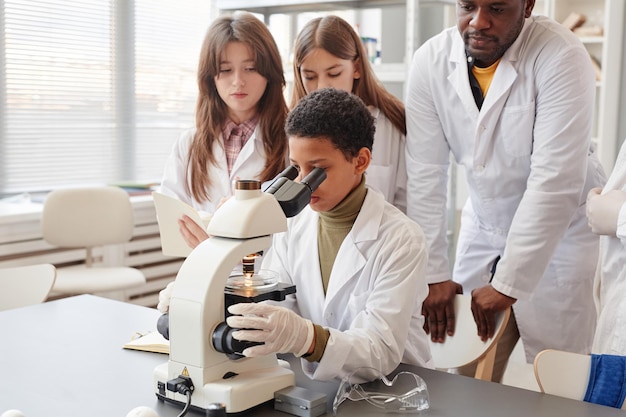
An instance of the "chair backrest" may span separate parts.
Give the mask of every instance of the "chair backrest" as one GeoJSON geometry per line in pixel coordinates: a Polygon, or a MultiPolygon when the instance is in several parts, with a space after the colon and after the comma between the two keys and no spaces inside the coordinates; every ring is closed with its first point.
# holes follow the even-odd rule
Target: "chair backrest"
{"type": "Polygon", "coordinates": [[[548,349],[538,353],[534,361],[534,370],[536,379],[541,392],[582,401],[585,395],[590,372],[591,362],[591,356],[587,355],[557,350],[548,349]]]}
{"type": "Polygon", "coordinates": [[[133,216],[132,207],[128,193],[119,187],[107,186],[91,187],[60,189],[55,190],[49,193],[44,202],[42,217],[42,230],[44,239],[53,245],[70,248],[89,247],[127,242],[131,239],[133,231],[133,216]]]}
{"type": "Polygon", "coordinates": [[[46,300],[50,291],[54,284],[56,276],[56,268],[50,264],[39,264],[37,265],[12,267],[0,269],[0,310],[4,310],[26,306],[40,303],[46,300]]]}
{"type": "MultiPolygon", "coordinates": [[[[566,398],[583,401],[585,397],[589,381],[591,369],[591,355],[581,354],[551,349],[547,349],[538,353],[534,361],[534,369],[537,382],[541,392],[566,398]]],[[[626,401],[621,409],[626,411],[626,401]]]]}
{"type": "Polygon", "coordinates": [[[498,314],[496,322],[496,330],[493,337],[484,343],[477,334],[476,326],[471,309],[471,295],[460,294],[455,297],[455,307],[456,327],[454,336],[447,336],[444,343],[429,342],[435,367],[439,369],[451,369],[477,363],[475,378],[479,379],[490,380],[492,375],[495,357],[496,346],[503,332],[510,315],[510,309],[498,314]]]}

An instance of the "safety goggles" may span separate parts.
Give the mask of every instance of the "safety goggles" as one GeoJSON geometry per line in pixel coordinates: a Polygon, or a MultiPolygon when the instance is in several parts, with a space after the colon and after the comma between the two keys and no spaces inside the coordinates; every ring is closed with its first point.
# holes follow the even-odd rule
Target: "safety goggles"
{"type": "Polygon", "coordinates": [[[364,367],[357,369],[342,379],[333,403],[333,410],[336,415],[339,406],[347,399],[353,401],[364,401],[377,408],[389,413],[406,413],[427,410],[429,406],[429,397],[426,384],[423,379],[414,373],[406,371],[399,372],[390,380],[377,369],[364,367]],[[371,376],[370,382],[363,383],[364,379],[371,376]]]}

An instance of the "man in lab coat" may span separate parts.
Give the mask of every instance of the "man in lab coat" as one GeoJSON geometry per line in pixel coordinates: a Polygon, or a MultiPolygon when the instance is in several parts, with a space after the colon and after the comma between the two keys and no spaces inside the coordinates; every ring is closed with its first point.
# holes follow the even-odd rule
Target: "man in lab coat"
{"type": "Polygon", "coordinates": [[[425,43],[415,54],[410,72],[406,101],[407,128],[408,214],[423,227],[429,246],[428,278],[430,293],[423,307],[427,329],[434,341],[442,341],[454,332],[453,296],[462,290],[472,293],[472,309],[479,334],[484,338],[493,336],[496,313],[513,305],[514,314],[498,352],[494,380],[500,379],[510,352],[521,334],[528,362],[542,349],[553,348],[589,354],[595,327],[592,284],[597,258],[598,238],[591,233],[585,219],[585,199],[589,190],[604,183],[605,176],[594,152],[590,137],[595,93],[595,79],[589,56],[579,39],[564,27],[546,17],[532,16],[535,0],[459,0],[457,6],[457,27],[445,30],[425,43]],[[464,167],[470,196],[463,209],[453,276],[448,268],[446,233],[446,187],[450,151],[460,166],[464,167]]]}

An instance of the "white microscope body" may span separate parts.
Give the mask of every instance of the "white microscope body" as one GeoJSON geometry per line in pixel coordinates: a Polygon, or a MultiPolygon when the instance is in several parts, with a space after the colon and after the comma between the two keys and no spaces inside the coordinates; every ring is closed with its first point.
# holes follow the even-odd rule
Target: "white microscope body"
{"type": "MultiPolygon", "coordinates": [[[[207,230],[211,237],[198,245],[186,259],[178,273],[170,302],[169,321],[170,356],[168,362],[156,367],[154,374],[155,392],[160,400],[188,405],[194,409],[209,410],[218,402],[224,405],[227,413],[238,413],[273,399],[276,391],[294,385],[295,379],[293,372],[280,364],[275,355],[252,358],[245,358],[230,351],[232,339],[223,334],[231,329],[225,325],[225,287],[234,267],[244,258],[271,247],[271,234],[287,230],[287,218],[298,214],[309,202],[312,194],[327,176],[323,168],[315,168],[298,183],[293,181],[298,175],[298,170],[291,165],[265,186],[262,193],[259,181],[237,181],[235,195],[216,211],[207,230]],[[176,387],[183,388],[184,395],[176,387]]],[[[267,291],[250,298],[248,289],[244,288],[244,299],[256,301],[266,299],[282,300],[286,294],[295,292],[294,286],[271,290],[271,299],[267,291]]],[[[241,298],[229,293],[229,300],[241,298]]]]}
{"type": "Polygon", "coordinates": [[[224,289],[234,267],[246,256],[270,248],[272,233],[287,231],[286,217],[275,197],[258,189],[237,189],[234,196],[215,212],[208,229],[211,236],[192,251],[179,270],[170,303],[169,322],[170,353],[169,361],[156,368],[154,377],[157,396],[164,400],[185,404],[187,396],[167,390],[164,384],[182,375],[190,377],[194,386],[191,401],[191,407],[206,410],[211,403],[224,403],[227,413],[238,413],[274,398],[274,392],[294,384],[294,375],[292,371],[280,365],[275,355],[252,358],[230,359],[227,355],[216,350],[212,342],[212,335],[217,325],[225,321],[224,289]]]}

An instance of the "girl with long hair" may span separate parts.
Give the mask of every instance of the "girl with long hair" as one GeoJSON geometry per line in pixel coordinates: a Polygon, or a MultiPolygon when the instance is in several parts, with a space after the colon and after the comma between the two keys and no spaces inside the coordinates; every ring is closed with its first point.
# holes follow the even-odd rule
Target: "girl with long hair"
{"type": "MultiPolygon", "coordinates": [[[[232,15],[217,17],[208,30],[202,46],[198,69],[199,94],[196,109],[196,127],[183,133],[174,145],[166,165],[161,187],[161,192],[184,201],[205,215],[212,215],[222,200],[232,195],[232,182],[238,178],[267,181],[283,170],[287,161],[287,143],[284,129],[285,119],[288,111],[283,94],[285,82],[281,58],[275,42],[266,25],[250,13],[238,12],[232,15]]],[[[185,215],[179,222],[180,230],[188,245],[193,248],[208,236],[205,230],[185,215]]]]}
{"type": "Polygon", "coordinates": [[[366,182],[368,186],[382,192],[386,199],[406,213],[406,188],[405,149],[406,119],[404,105],[400,100],[387,91],[375,75],[360,37],[348,22],[338,16],[331,15],[309,21],[300,32],[295,40],[293,65],[294,75],[294,84],[290,107],[295,107],[302,97],[313,91],[326,87],[330,87],[353,93],[367,105],[376,120],[376,130],[372,154],[372,162],[366,173],[366,182]]]}

